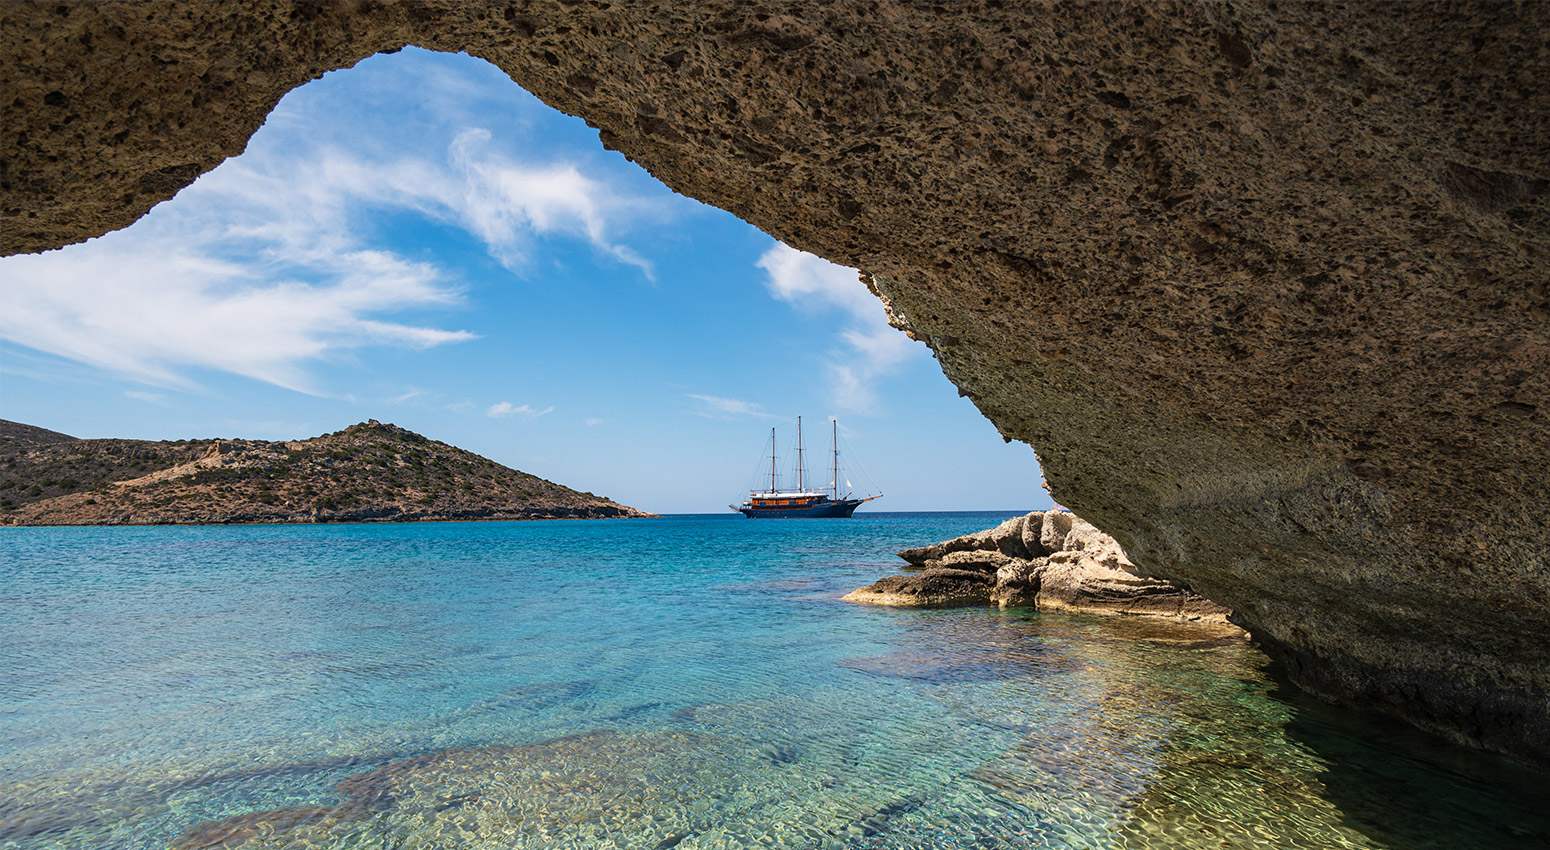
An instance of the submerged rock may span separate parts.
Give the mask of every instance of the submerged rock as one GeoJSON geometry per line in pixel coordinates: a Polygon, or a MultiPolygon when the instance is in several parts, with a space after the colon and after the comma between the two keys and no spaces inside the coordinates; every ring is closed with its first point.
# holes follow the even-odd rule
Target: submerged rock
{"type": "Polygon", "coordinates": [[[1043,609],[1154,616],[1226,625],[1230,610],[1172,582],[1140,576],[1116,540],[1083,520],[1065,511],[1035,512],[1003,522],[994,529],[963,536],[929,546],[904,550],[899,555],[922,572],[887,577],[842,597],[850,602],[901,607],[995,604],[1003,608],[1029,606],[1043,609]]]}

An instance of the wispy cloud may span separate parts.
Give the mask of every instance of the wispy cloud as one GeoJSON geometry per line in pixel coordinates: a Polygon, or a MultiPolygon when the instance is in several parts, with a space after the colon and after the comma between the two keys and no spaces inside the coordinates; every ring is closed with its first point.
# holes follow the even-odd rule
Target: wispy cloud
{"type": "MultiPolygon", "coordinates": [[[[22,346],[0,343],[0,376],[12,376],[55,385],[76,384],[99,386],[105,383],[104,375],[97,369],[53,355],[32,350],[22,346]]],[[[0,282],[0,296],[3,296],[4,284],[0,282]]],[[[0,299],[0,311],[4,310],[4,302],[0,299]]]]}
{"type": "Polygon", "coordinates": [[[488,407],[486,411],[487,416],[493,418],[503,418],[517,416],[529,418],[538,418],[553,412],[556,408],[552,405],[542,408],[537,408],[525,403],[517,405],[507,401],[500,401],[488,407]]]}
{"type": "Polygon", "coordinates": [[[161,404],[167,399],[164,394],[141,390],[131,389],[123,392],[124,396],[135,400],[156,404],[161,404]]]}
{"type": "Polygon", "coordinates": [[[0,336],[23,345],[164,386],[189,386],[186,368],[199,367],[230,372],[304,392],[320,392],[303,365],[334,351],[374,343],[422,348],[473,338],[470,333],[388,321],[378,316],[408,307],[447,303],[454,295],[437,285],[434,269],[381,252],[358,250],[339,258],[356,265],[308,283],[279,270],[218,259],[210,244],[195,244],[158,234],[146,238],[124,230],[83,245],[44,254],[13,257],[0,262],[4,272],[7,309],[0,313],[0,336]]]}
{"type": "Polygon", "coordinates": [[[388,403],[393,404],[402,404],[421,397],[425,396],[425,391],[417,388],[410,388],[403,392],[387,399],[388,403]]]}
{"type": "Polygon", "coordinates": [[[847,346],[825,368],[833,401],[842,411],[867,412],[876,407],[875,382],[918,353],[921,348],[888,324],[883,306],[860,281],[856,271],[778,242],[761,256],[756,264],[767,273],[767,286],[776,297],[805,309],[839,309],[848,315],[850,324],[840,335],[847,346]]]}
{"type": "Polygon", "coordinates": [[[588,417],[583,420],[583,424],[585,427],[592,428],[600,426],[606,423],[604,419],[597,417],[588,417]]]}
{"type": "Polygon", "coordinates": [[[405,211],[462,228],[480,238],[491,256],[513,271],[522,271],[532,258],[535,238],[556,237],[586,240],[604,255],[651,275],[651,265],[610,235],[610,221],[631,203],[573,165],[520,163],[491,150],[489,132],[473,128],[457,134],[440,162],[430,158],[370,159],[331,149],[295,150],[230,160],[131,228],[61,250],[0,260],[6,309],[0,313],[0,338],[160,386],[190,386],[192,369],[222,370],[306,393],[324,394],[311,366],[351,350],[373,345],[422,349],[475,339],[474,333],[399,319],[404,313],[460,305],[464,294],[442,268],[369,244],[370,219],[385,210],[405,211]]]}
{"type": "Polygon", "coordinates": [[[488,153],[489,132],[469,129],[453,141],[452,156],[461,185],[454,179],[454,195],[439,200],[465,227],[482,238],[494,257],[515,271],[525,263],[529,249],[526,235],[561,233],[585,238],[596,248],[620,262],[637,267],[649,279],[655,280],[652,265],[629,247],[610,240],[606,220],[610,210],[629,206],[629,200],[617,197],[605,185],[582,174],[575,166],[567,164],[533,167],[512,162],[488,153]]]}
{"type": "Polygon", "coordinates": [[[695,414],[711,418],[730,418],[739,417],[762,418],[775,418],[756,403],[734,398],[705,394],[687,394],[688,398],[697,402],[695,414]]]}

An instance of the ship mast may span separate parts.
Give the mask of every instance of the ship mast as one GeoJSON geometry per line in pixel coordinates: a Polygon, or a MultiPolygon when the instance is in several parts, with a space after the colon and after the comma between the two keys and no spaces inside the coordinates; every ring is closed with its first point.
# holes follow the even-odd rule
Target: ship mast
{"type": "Polygon", "coordinates": [[[770,477],[769,492],[772,494],[776,492],[777,484],[776,431],[772,426],[770,439],[771,451],[770,458],[771,462],[770,469],[770,477]]]}
{"type": "Polygon", "coordinates": [[[804,449],[801,424],[801,416],[797,416],[796,425],[796,442],[795,447],[797,488],[797,492],[805,492],[805,466],[804,449]]]}
{"type": "Polygon", "coordinates": [[[838,456],[837,431],[837,418],[831,418],[831,429],[832,471],[831,485],[833,489],[833,497],[837,502],[839,498],[838,491],[838,456]]]}

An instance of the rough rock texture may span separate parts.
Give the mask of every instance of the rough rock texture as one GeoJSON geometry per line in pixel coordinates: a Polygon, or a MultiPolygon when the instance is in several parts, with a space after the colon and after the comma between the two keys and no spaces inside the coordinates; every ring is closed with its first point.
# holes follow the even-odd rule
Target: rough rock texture
{"type": "Polygon", "coordinates": [[[842,597],[847,601],[897,607],[948,607],[965,605],[984,604],[991,601],[994,591],[994,573],[980,570],[967,570],[939,566],[928,568],[917,574],[887,577],[842,597]]]}
{"type": "Polygon", "coordinates": [[[0,419],[0,525],[172,524],[639,517],[643,512],[592,494],[579,492],[393,425],[371,421],[311,439],[294,441],[81,439],[0,419]]]}
{"type": "Polygon", "coordinates": [[[992,529],[898,553],[917,573],[887,577],[843,597],[849,602],[903,607],[939,607],[957,605],[996,604],[1002,607],[1030,606],[1042,609],[1156,616],[1225,626],[1231,611],[1171,582],[1139,576],[1115,539],[1067,512],[1049,511],[1012,518],[992,529]]]}
{"type": "Polygon", "coordinates": [[[0,454],[9,455],[55,444],[74,441],[78,438],[63,433],[21,423],[0,419],[0,454]]]}
{"type": "Polygon", "coordinates": [[[1545,272],[1550,244],[1550,3],[1112,2],[1108,4],[657,1],[652,2],[71,3],[14,1],[1,5],[0,250],[48,249],[123,226],[241,147],[283,93],[324,72],[409,43],[485,57],[550,104],[593,121],[602,137],[680,191],[731,211],[794,245],[862,269],[898,324],[931,346],[949,376],[1008,437],[1036,445],[1055,495],[1116,537],[1137,562],[1231,606],[1305,686],[1491,748],[1550,759],[1550,286],[1545,272]]]}

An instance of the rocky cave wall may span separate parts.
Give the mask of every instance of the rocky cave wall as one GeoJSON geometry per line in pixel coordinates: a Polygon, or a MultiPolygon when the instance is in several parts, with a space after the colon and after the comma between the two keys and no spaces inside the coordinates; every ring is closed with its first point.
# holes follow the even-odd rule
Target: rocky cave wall
{"type": "Polygon", "coordinates": [[[929,345],[948,375],[1008,437],[1036,446],[1055,495],[1118,539],[1141,567],[1230,606],[1304,687],[1333,698],[1375,707],[1474,745],[1550,760],[1550,220],[1550,3],[1327,4],[1255,0],[1209,3],[592,2],[12,3],[0,7],[0,176],[3,252],[50,250],[124,226],[242,147],[281,95],[320,74],[408,44],[484,57],[548,103],[597,125],[603,138],[679,191],[731,211],[788,243],[862,270],[901,328],[929,345]]]}

